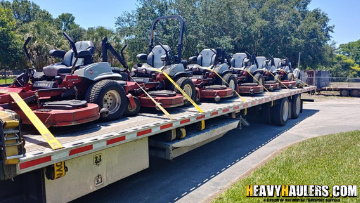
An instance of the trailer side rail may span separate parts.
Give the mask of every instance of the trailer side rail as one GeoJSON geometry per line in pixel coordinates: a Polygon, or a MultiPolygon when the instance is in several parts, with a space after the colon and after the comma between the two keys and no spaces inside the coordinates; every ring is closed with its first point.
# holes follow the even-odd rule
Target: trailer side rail
{"type": "MultiPolygon", "coordinates": [[[[70,142],[62,143],[64,148],[59,150],[54,150],[47,148],[36,151],[27,152],[25,157],[21,158],[17,168],[17,174],[21,174],[48,166],[52,164],[71,159],[88,154],[129,142],[180,127],[189,125],[200,121],[209,119],[259,105],[294,95],[316,90],[316,87],[311,86],[298,89],[282,90],[279,92],[266,93],[258,97],[252,97],[252,99],[245,102],[239,101],[233,102],[227,105],[216,108],[212,108],[204,111],[204,113],[198,113],[192,111],[173,120],[154,121],[153,123],[136,126],[136,127],[103,134],[84,139],[76,139],[70,142]]],[[[26,139],[31,140],[31,137],[25,137],[26,139]]]]}

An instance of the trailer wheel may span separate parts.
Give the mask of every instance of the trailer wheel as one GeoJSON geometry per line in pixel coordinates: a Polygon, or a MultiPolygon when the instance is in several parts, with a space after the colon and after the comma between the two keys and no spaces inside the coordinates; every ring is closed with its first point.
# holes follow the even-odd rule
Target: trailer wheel
{"type": "Polygon", "coordinates": [[[340,95],[343,96],[349,96],[349,91],[345,89],[341,90],[340,91],[340,95]]]}
{"type": "Polygon", "coordinates": [[[301,108],[301,96],[299,95],[294,95],[292,99],[291,106],[291,118],[294,119],[298,118],[300,114],[301,108]]]}
{"type": "Polygon", "coordinates": [[[225,74],[223,78],[227,83],[226,85],[224,81],[222,81],[222,85],[225,85],[230,88],[234,90],[235,92],[237,88],[237,81],[234,75],[230,73],[226,73],[228,74],[225,74]]]}
{"type": "Polygon", "coordinates": [[[280,101],[281,102],[273,107],[274,108],[273,115],[273,119],[272,119],[274,124],[280,126],[284,126],[286,123],[289,117],[289,102],[287,98],[284,98],[280,101]]]}
{"type": "Polygon", "coordinates": [[[360,90],[354,89],[356,90],[351,90],[350,93],[351,96],[354,97],[360,97],[360,90]]]}
{"type": "Polygon", "coordinates": [[[172,130],[165,132],[164,137],[165,141],[169,141],[168,142],[176,139],[176,129],[172,129],[172,130]]]}
{"type": "Polygon", "coordinates": [[[135,116],[139,113],[140,109],[140,100],[138,98],[134,97],[133,98],[135,103],[135,107],[131,107],[130,101],[128,101],[128,104],[126,109],[125,107],[124,116],[132,117],[130,116],[135,116]]]}
{"type": "Polygon", "coordinates": [[[271,108],[271,104],[269,103],[265,103],[267,104],[263,104],[262,107],[262,118],[264,123],[267,124],[271,124],[272,122],[272,120],[273,108],[271,108]]]}
{"type": "Polygon", "coordinates": [[[123,114],[127,103],[126,98],[127,98],[124,90],[121,84],[113,80],[102,80],[91,85],[88,89],[85,96],[86,101],[90,103],[94,103],[99,105],[100,110],[103,108],[107,108],[109,112],[109,115],[105,117],[100,117],[100,120],[104,121],[108,121],[113,120],[120,118],[123,114]]]}
{"type": "Polygon", "coordinates": [[[254,75],[253,82],[254,83],[258,83],[259,85],[263,85],[264,84],[264,80],[262,74],[261,73],[257,73],[254,75]]]}
{"type": "MultiPolygon", "coordinates": [[[[196,99],[196,94],[197,94],[195,86],[191,79],[184,77],[180,77],[176,82],[177,85],[181,87],[180,88],[184,90],[184,91],[194,102],[196,99]]],[[[185,106],[190,106],[191,104],[191,102],[190,101],[186,101],[184,105],[185,106]]],[[[174,87],[176,92],[179,93],[181,92],[176,88],[174,87]]]]}

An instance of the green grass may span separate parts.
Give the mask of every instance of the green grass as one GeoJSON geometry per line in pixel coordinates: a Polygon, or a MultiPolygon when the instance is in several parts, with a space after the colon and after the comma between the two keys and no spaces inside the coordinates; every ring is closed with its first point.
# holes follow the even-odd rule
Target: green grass
{"type": "Polygon", "coordinates": [[[307,140],[292,146],[279,154],[273,159],[255,171],[248,177],[236,183],[222,194],[215,199],[214,203],[231,202],[263,202],[265,198],[249,198],[245,196],[246,192],[246,185],[315,185],[328,185],[332,194],[331,189],[333,185],[358,185],[358,198],[340,198],[341,202],[360,202],[360,194],[359,190],[360,178],[360,131],[353,132],[348,132],[314,138],[307,140]]]}
{"type": "Polygon", "coordinates": [[[6,81],[5,83],[5,78],[1,77],[0,80],[0,84],[8,84],[13,83],[14,77],[10,77],[12,78],[8,77],[6,80],[6,81]]]}

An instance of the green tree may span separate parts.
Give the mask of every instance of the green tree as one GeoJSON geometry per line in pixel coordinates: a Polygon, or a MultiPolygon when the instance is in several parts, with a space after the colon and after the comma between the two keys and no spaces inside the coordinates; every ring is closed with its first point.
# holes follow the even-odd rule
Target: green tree
{"type": "Polygon", "coordinates": [[[21,57],[21,52],[20,48],[21,46],[21,42],[19,37],[16,33],[15,30],[16,26],[16,22],[10,9],[7,9],[1,6],[0,11],[0,64],[3,69],[9,67],[13,68],[16,66],[18,61],[21,57]]]}
{"type": "Polygon", "coordinates": [[[358,40],[354,42],[350,42],[346,44],[341,44],[339,48],[338,53],[342,54],[343,55],[347,56],[354,60],[357,64],[360,64],[360,40],[358,40]]]}
{"type": "Polygon", "coordinates": [[[78,26],[75,23],[75,18],[72,14],[68,13],[62,13],[62,14],[58,16],[55,20],[55,25],[56,23],[57,28],[62,30],[65,31],[66,31],[78,26]]]}

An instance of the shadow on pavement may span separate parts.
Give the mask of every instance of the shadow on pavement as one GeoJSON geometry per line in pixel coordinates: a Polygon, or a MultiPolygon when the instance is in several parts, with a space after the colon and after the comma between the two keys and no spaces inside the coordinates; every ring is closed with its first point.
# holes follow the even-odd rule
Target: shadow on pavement
{"type": "Polygon", "coordinates": [[[298,119],[288,121],[286,125],[281,127],[268,125],[262,123],[258,121],[251,120],[251,125],[240,130],[236,129],[229,132],[221,138],[196,149],[170,161],[154,157],[150,157],[150,167],[147,169],[129,177],[112,184],[106,187],[76,200],[73,202],[135,202],[139,203],[144,202],[173,202],[185,196],[211,179],[215,177],[237,162],[249,155],[263,145],[269,142],[284,132],[290,129],[303,120],[310,116],[314,115],[318,110],[305,109],[298,119]]]}

